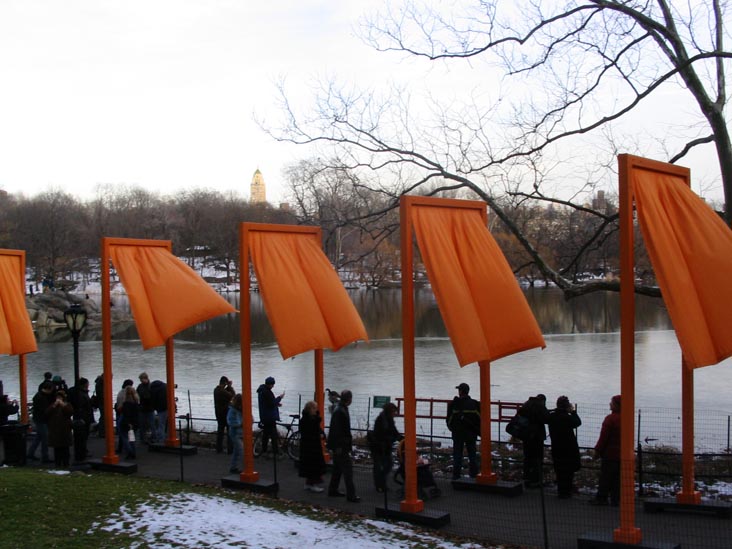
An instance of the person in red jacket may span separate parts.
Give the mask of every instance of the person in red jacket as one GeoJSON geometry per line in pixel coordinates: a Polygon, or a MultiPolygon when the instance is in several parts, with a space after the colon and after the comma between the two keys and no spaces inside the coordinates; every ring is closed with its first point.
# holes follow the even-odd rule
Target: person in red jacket
{"type": "Polygon", "coordinates": [[[620,395],[614,395],[610,402],[611,413],[604,418],[599,438],[595,446],[595,459],[601,458],[601,467],[597,493],[590,503],[596,505],[607,505],[609,495],[611,505],[615,506],[619,505],[620,493],[620,413],[621,399],[620,395]]]}

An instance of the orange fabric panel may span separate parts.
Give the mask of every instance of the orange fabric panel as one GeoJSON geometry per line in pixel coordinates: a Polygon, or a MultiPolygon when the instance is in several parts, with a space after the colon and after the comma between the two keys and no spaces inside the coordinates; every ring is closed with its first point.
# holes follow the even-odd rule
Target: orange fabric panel
{"type": "Polygon", "coordinates": [[[0,354],[18,355],[37,351],[37,345],[32,326],[25,304],[25,297],[21,289],[25,282],[20,280],[21,261],[20,257],[11,255],[0,255],[0,354]]]}
{"type": "Polygon", "coordinates": [[[167,339],[184,329],[222,314],[236,312],[235,308],[220,296],[195,272],[163,247],[111,245],[110,256],[128,295],[130,305],[144,349],[163,345],[167,339]]]}
{"type": "Polygon", "coordinates": [[[253,231],[248,234],[252,260],[267,314],[278,342],[281,354],[285,359],[310,350],[327,348],[337,350],[356,340],[368,340],[365,328],[338,276],[313,235],[277,232],[253,231]]]}
{"type": "Polygon", "coordinates": [[[693,368],[715,364],[732,355],[732,241],[732,232],[715,212],[693,193],[683,179],[670,175],[636,169],[631,176],[639,222],[655,274],[686,361],[693,368]]]}
{"type": "Polygon", "coordinates": [[[460,365],[481,361],[492,361],[523,350],[546,346],[538,325],[506,259],[485,225],[478,210],[454,208],[415,206],[413,210],[413,221],[419,247],[440,310],[460,365]]]}

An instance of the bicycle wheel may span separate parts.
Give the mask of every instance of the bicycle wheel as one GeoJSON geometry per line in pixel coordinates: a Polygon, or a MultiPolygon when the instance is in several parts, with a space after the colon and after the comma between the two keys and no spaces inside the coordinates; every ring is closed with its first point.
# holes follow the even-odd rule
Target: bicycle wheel
{"type": "Polygon", "coordinates": [[[287,443],[287,452],[290,458],[296,461],[298,461],[300,457],[300,442],[301,436],[299,431],[295,431],[290,434],[287,443]]]}
{"type": "Polygon", "coordinates": [[[254,457],[260,457],[262,453],[262,442],[263,434],[262,430],[258,430],[254,435],[253,451],[254,457]]]}

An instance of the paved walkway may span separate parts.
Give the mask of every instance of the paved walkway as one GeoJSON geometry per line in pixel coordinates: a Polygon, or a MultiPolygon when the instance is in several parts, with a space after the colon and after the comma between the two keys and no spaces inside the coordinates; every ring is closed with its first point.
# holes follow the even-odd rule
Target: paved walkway
{"type": "MultiPolygon", "coordinates": [[[[425,508],[449,511],[452,522],[441,531],[502,543],[534,547],[545,547],[542,515],[546,515],[548,546],[554,549],[577,548],[577,538],[592,532],[610,535],[619,523],[618,508],[589,506],[587,495],[559,501],[553,486],[546,487],[543,496],[540,490],[525,491],[521,496],[513,497],[466,491],[455,491],[447,479],[436,478],[443,495],[425,502],[425,508]]],[[[644,542],[675,542],[685,548],[732,548],[732,520],[712,516],[669,512],[648,514],[639,506],[636,512],[636,525],[642,529],[644,542]]],[[[182,463],[179,455],[147,451],[144,445],[138,444],[138,476],[178,480],[221,487],[221,479],[228,475],[230,456],[199,447],[197,455],[183,457],[182,463]]],[[[345,510],[367,516],[375,516],[375,507],[384,507],[384,496],[373,489],[370,468],[355,467],[355,485],[362,499],[360,503],[349,503],[340,498],[305,491],[292,460],[278,460],[279,497],[286,499],[345,510]]],[[[262,478],[273,479],[274,462],[269,456],[255,459],[255,468],[262,478]]],[[[388,505],[398,508],[400,487],[390,479],[388,505]]],[[[103,439],[91,438],[89,447],[95,458],[104,454],[103,439]]]]}

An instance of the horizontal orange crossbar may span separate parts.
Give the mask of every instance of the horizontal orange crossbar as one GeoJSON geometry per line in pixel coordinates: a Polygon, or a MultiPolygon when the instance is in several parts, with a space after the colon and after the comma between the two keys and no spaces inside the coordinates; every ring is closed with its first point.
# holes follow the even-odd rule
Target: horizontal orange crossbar
{"type": "Polygon", "coordinates": [[[169,240],[139,239],[112,237],[104,237],[103,240],[106,245],[113,246],[133,246],[156,247],[161,247],[171,249],[173,243],[169,240]]]}
{"type": "Polygon", "coordinates": [[[407,195],[401,198],[403,204],[407,207],[415,206],[438,207],[448,208],[471,209],[479,210],[485,212],[486,210],[486,202],[475,200],[466,200],[430,197],[407,195]]]}
{"type": "Polygon", "coordinates": [[[623,158],[629,171],[636,169],[640,169],[657,172],[662,174],[678,176],[688,181],[690,178],[690,172],[689,168],[641,157],[628,154],[622,154],[618,156],[623,158]]]}
{"type": "Polygon", "coordinates": [[[293,225],[283,225],[263,223],[245,222],[247,223],[242,223],[242,228],[246,231],[276,232],[283,233],[302,233],[321,234],[321,228],[317,226],[293,225]]]}

